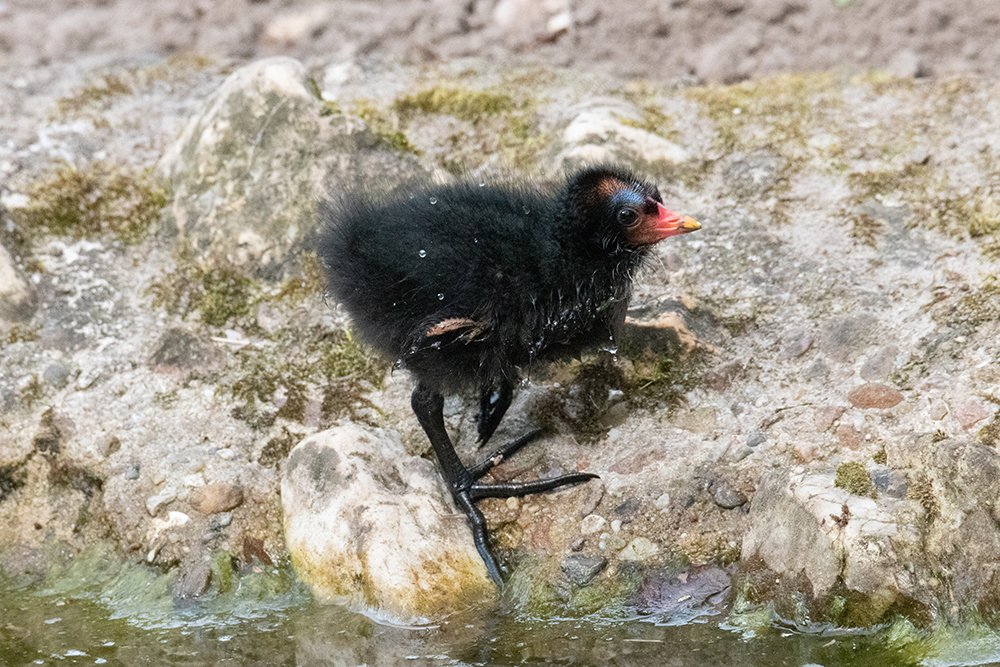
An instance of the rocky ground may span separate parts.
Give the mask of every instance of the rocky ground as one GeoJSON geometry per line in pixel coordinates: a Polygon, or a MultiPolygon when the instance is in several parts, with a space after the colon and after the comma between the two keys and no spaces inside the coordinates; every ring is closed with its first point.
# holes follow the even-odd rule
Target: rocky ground
{"type": "MultiPolygon", "coordinates": [[[[312,242],[315,198],[352,182],[392,182],[407,176],[494,178],[507,171],[545,180],[583,162],[623,161],[655,179],[670,207],[696,216],[703,230],[662,244],[638,281],[626,338],[615,355],[533,370],[498,438],[543,425],[554,434],[497,469],[498,479],[544,476],[574,469],[597,473],[602,480],[550,496],[482,504],[515,579],[504,594],[536,609],[608,613],[619,607],[680,616],[724,599],[732,611],[769,608],[795,624],[866,625],[902,616],[919,623],[995,615],[1000,587],[1000,417],[1000,206],[1000,92],[992,81],[968,77],[921,80],[875,73],[779,75],[731,86],[628,82],[540,66],[498,67],[473,59],[422,66],[341,54],[308,61],[266,60],[241,69],[231,61],[183,55],[112,67],[85,59],[26,68],[4,81],[0,254],[0,554],[5,572],[30,578],[95,542],[176,575],[175,597],[204,595],[232,572],[289,559],[289,515],[308,518],[280,486],[295,483],[322,521],[322,491],[291,472],[325,452],[337,423],[366,428],[397,472],[371,464],[375,480],[415,475],[394,488],[404,506],[437,508],[438,520],[458,522],[426,465],[427,444],[408,408],[409,379],[354,340],[344,315],[324,299],[312,242]]],[[[457,396],[446,407],[463,456],[474,457],[474,400],[457,396]]],[[[306,570],[317,591],[406,616],[370,587],[346,589],[306,570]]]]}

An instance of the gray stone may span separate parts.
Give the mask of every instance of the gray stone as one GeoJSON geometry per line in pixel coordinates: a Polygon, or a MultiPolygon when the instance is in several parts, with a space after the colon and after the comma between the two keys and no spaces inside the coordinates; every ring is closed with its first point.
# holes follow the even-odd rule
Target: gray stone
{"type": "Polygon", "coordinates": [[[599,574],[604,570],[608,563],[607,559],[602,556],[588,556],[580,554],[572,554],[563,561],[561,567],[562,571],[571,582],[578,586],[584,586],[588,584],[599,574]]]}
{"type": "Polygon", "coordinates": [[[860,351],[864,349],[875,340],[878,322],[876,317],[868,313],[839,316],[828,321],[822,326],[820,338],[820,349],[832,360],[839,363],[847,363],[852,362],[860,351]]]}
{"type": "Polygon", "coordinates": [[[712,494],[714,502],[720,507],[724,509],[734,509],[743,505],[747,502],[746,496],[732,488],[730,484],[725,480],[721,480],[712,485],[712,494]]]}
{"type": "Polygon", "coordinates": [[[767,439],[767,436],[765,432],[759,429],[752,429],[747,433],[746,440],[746,445],[752,448],[764,443],[767,439]]]}
{"type": "Polygon", "coordinates": [[[69,367],[62,363],[57,362],[48,365],[43,372],[43,378],[46,383],[56,388],[64,388],[68,383],[71,372],[69,367]]]}
{"type": "Polygon", "coordinates": [[[909,481],[904,473],[894,470],[889,469],[883,466],[879,466],[871,471],[871,477],[876,487],[880,493],[896,498],[906,498],[909,487],[909,481]]]}
{"type": "Polygon", "coordinates": [[[880,349],[878,352],[866,359],[860,370],[860,374],[863,379],[872,382],[882,382],[888,379],[894,369],[895,361],[898,351],[897,347],[893,345],[889,345],[880,349]]]}

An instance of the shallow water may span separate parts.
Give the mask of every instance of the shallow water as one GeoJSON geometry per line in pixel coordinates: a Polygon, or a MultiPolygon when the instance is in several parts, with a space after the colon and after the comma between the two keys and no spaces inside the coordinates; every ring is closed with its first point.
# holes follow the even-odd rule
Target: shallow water
{"type": "Polygon", "coordinates": [[[662,617],[609,620],[591,616],[571,619],[534,618],[515,609],[468,612],[429,628],[390,627],[337,606],[317,603],[286,571],[263,567],[236,579],[227,592],[212,592],[195,602],[175,600],[170,594],[173,578],[144,569],[100,561],[51,575],[46,582],[31,585],[0,579],[0,665],[336,665],[522,665],[529,664],[662,666],[675,667],[724,665],[736,667],[770,665],[811,666],[1000,665],[1000,643],[1000,633],[985,629],[929,635],[903,623],[869,632],[848,632],[827,627],[805,632],[786,627],[763,613],[740,616],[706,615],[681,624],[662,617]]]}

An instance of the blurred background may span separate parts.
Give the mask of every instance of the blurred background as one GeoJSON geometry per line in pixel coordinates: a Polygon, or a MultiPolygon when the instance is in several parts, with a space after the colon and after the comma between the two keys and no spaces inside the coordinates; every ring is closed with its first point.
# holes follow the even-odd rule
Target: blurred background
{"type": "Polygon", "coordinates": [[[896,75],[935,76],[959,72],[991,76],[1000,66],[1000,1],[988,0],[637,0],[610,3],[603,0],[346,0],[326,2],[283,0],[0,0],[0,68],[30,67],[93,56],[107,64],[110,57],[129,61],[180,52],[246,59],[281,53],[305,59],[315,55],[349,57],[376,54],[413,62],[435,62],[466,56],[537,62],[601,72],[617,78],[731,83],[778,71],[814,71],[841,67],[887,69],[896,75]]]}

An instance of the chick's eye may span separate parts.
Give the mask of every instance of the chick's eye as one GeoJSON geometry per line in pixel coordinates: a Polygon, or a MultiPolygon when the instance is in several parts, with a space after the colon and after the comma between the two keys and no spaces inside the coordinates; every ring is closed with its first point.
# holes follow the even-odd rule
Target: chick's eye
{"type": "Polygon", "coordinates": [[[638,217],[638,215],[633,209],[623,208],[618,212],[617,217],[620,224],[627,226],[634,224],[638,217]]]}

